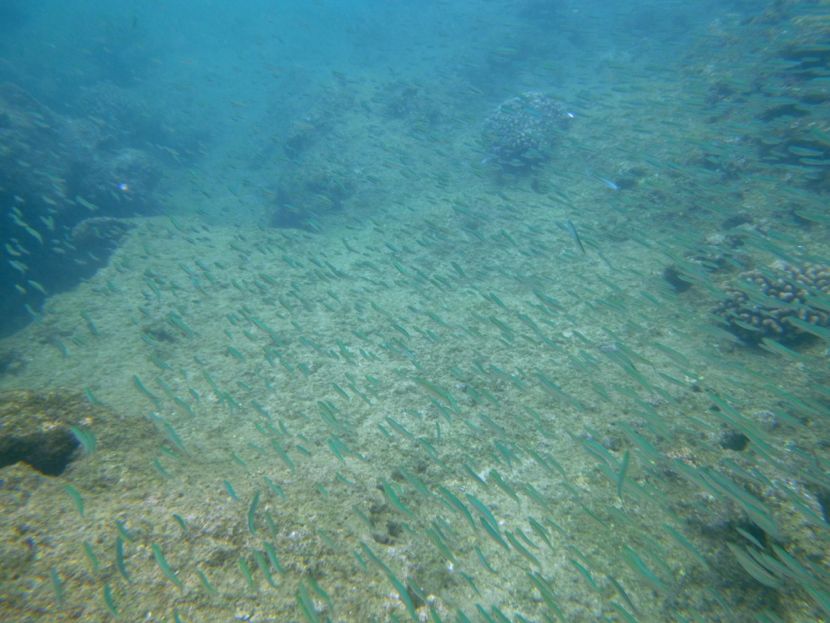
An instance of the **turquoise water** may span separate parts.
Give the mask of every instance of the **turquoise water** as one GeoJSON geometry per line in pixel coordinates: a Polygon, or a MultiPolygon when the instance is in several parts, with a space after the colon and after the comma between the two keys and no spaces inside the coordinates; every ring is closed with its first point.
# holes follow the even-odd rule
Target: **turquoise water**
{"type": "Polygon", "coordinates": [[[183,3],[7,2],[0,9],[0,253],[0,618],[4,621],[496,621],[820,621],[830,619],[828,414],[830,118],[830,10],[822,2],[633,2],[443,2],[183,3]]]}

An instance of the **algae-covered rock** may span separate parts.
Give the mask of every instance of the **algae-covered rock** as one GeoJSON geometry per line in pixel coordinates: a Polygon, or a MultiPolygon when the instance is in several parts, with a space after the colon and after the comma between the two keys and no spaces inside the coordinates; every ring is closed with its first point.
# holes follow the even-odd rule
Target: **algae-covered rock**
{"type": "Polygon", "coordinates": [[[40,392],[25,390],[15,390],[0,393],[0,468],[23,462],[42,473],[51,476],[60,475],[68,466],[81,442],[71,428],[85,432],[104,419],[110,409],[92,404],[83,396],[77,393],[56,391],[40,392]]]}

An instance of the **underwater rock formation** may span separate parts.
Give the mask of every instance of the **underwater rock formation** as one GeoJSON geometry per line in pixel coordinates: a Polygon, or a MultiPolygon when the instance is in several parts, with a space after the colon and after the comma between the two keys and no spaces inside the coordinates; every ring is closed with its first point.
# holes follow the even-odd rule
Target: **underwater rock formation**
{"type": "Polygon", "coordinates": [[[113,217],[93,217],[82,220],[73,227],[70,234],[73,244],[87,248],[94,248],[111,245],[117,245],[130,229],[134,227],[134,223],[113,217]]]}
{"type": "Polygon", "coordinates": [[[40,393],[23,390],[0,393],[0,469],[22,461],[43,474],[53,476],[60,475],[67,467],[80,444],[70,427],[90,427],[98,418],[95,408],[78,395],[58,392],[40,393]]]}
{"type": "MultiPolygon", "coordinates": [[[[22,89],[10,83],[2,83],[0,87],[0,172],[0,194],[7,195],[15,194],[21,197],[40,194],[41,201],[59,203],[65,196],[64,180],[60,174],[64,167],[69,153],[62,141],[59,117],[22,89]]],[[[3,206],[4,213],[9,208],[3,206]]]]}
{"type": "MultiPolygon", "coordinates": [[[[0,85],[0,255],[0,318],[5,319],[0,332],[12,330],[26,319],[25,305],[29,305],[29,314],[38,309],[43,298],[53,291],[72,287],[78,280],[88,276],[109,259],[106,254],[90,256],[90,249],[77,245],[71,233],[77,224],[91,217],[123,217],[152,211],[156,205],[155,192],[163,171],[160,162],[149,152],[123,142],[123,136],[100,117],[72,118],[57,113],[14,84],[4,83],[0,85]]],[[[113,243],[103,249],[98,245],[95,251],[112,250],[113,243]]]]}
{"type": "Polygon", "coordinates": [[[0,193],[7,197],[17,197],[30,224],[39,218],[52,219],[58,224],[74,218],[78,213],[88,216],[88,210],[105,215],[146,212],[154,205],[153,191],[160,178],[161,166],[149,153],[134,146],[121,144],[118,133],[99,118],[76,119],[62,116],[49,109],[16,85],[5,83],[0,86],[0,193]]]}
{"type": "Polygon", "coordinates": [[[716,306],[713,312],[722,317],[729,330],[748,343],[758,343],[764,338],[771,338],[784,343],[796,341],[810,333],[811,327],[820,328],[830,326],[830,311],[825,303],[830,292],[830,267],[808,262],[797,266],[780,260],[767,269],[743,272],[739,276],[740,286],[730,286],[725,289],[727,297],[716,306]],[[822,297],[825,301],[818,305],[818,299],[822,297]]]}
{"type": "Polygon", "coordinates": [[[489,155],[490,160],[504,170],[515,171],[527,170],[547,160],[561,132],[565,130],[573,117],[561,103],[542,93],[532,91],[523,93],[507,100],[499,105],[487,119],[482,134],[482,139],[489,155]]]}
{"type": "Polygon", "coordinates": [[[152,209],[153,195],[161,176],[161,167],[145,152],[132,148],[124,148],[102,157],[95,158],[81,167],[76,166],[72,186],[82,192],[85,199],[95,205],[105,207],[104,212],[109,215],[127,216],[152,209]]]}
{"type": "Polygon", "coordinates": [[[277,191],[277,205],[270,217],[270,225],[279,228],[296,228],[313,229],[310,221],[325,214],[341,210],[345,204],[356,192],[354,177],[345,169],[324,168],[320,169],[306,170],[283,179],[277,191]]]}
{"type": "Polygon", "coordinates": [[[7,374],[16,374],[20,372],[25,368],[26,362],[21,353],[15,349],[11,349],[7,350],[0,350],[0,376],[7,374]]]}
{"type": "Polygon", "coordinates": [[[82,451],[88,454],[97,449],[96,454],[122,453],[139,446],[158,444],[158,434],[149,419],[131,420],[127,426],[124,417],[88,394],[65,390],[34,391],[30,390],[12,390],[0,392],[0,469],[22,462],[44,475],[59,476],[75,461],[83,456],[82,451]]]}

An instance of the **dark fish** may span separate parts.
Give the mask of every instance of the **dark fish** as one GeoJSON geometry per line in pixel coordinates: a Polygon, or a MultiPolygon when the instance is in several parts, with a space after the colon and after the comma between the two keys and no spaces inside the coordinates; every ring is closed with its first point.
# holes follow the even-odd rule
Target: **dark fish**
{"type": "Polygon", "coordinates": [[[586,251],[577,230],[572,221],[568,219],[566,221],[559,223],[559,226],[570,234],[573,238],[577,244],[582,253],[582,254],[586,254],[586,251]]]}

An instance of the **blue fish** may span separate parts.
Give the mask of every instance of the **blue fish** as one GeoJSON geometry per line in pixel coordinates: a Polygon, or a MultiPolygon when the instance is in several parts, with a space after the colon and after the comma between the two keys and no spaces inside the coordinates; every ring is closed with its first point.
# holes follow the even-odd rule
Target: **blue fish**
{"type": "Polygon", "coordinates": [[[599,176],[595,175],[594,177],[603,183],[608,189],[615,191],[619,191],[620,187],[613,181],[609,179],[599,176]]]}

